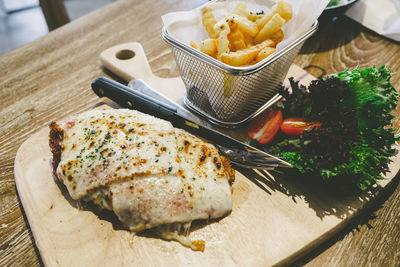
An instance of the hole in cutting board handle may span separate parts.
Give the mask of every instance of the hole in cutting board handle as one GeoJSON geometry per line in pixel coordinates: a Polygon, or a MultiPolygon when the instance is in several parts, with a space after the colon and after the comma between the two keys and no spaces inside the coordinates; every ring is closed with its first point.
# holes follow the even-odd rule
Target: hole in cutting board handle
{"type": "Polygon", "coordinates": [[[121,50],[117,52],[115,56],[116,56],[117,59],[123,60],[127,60],[133,58],[135,56],[135,52],[131,50],[127,49],[123,49],[125,50],[121,50]]]}

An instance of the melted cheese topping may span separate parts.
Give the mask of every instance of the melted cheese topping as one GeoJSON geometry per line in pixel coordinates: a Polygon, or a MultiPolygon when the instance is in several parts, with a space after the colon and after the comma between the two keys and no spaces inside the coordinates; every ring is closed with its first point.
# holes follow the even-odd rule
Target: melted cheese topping
{"type": "MultiPolygon", "coordinates": [[[[185,223],[198,219],[217,218],[225,215],[231,211],[232,203],[230,182],[232,171],[220,155],[215,147],[182,130],[174,128],[169,122],[135,111],[117,110],[89,111],[58,125],[63,131],[61,160],[57,168],[57,175],[66,186],[72,198],[90,201],[114,211],[121,221],[132,231],[138,231],[166,224],[185,223]]],[[[164,232],[164,238],[188,240],[170,232],[164,232]]]]}
{"type": "Polygon", "coordinates": [[[64,126],[72,125],[69,129],[65,129],[63,138],[61,160],[57,170],[58,175],[69,189],[72,199],[80,199],[94,189],[121,180],[126,180],[145,175],[166,174],[176,174],[178,165],[176,161],[177,154],[175,133],[174,129],[170,123],[138,112],[126,110],[110,110],[108,111],[89,111],[69,121],[64,126]]]}

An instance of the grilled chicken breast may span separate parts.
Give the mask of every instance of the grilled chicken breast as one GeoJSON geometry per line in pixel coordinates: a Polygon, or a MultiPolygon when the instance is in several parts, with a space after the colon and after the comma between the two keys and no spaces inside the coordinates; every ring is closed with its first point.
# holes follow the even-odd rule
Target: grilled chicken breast
{"type": "MultiPolygon", "coordinates": [[[[212,145],[180,129],[176,129],[168,122],[136,111],[124,109],[114,110],[93,110],[60,122],[51,122],[50,127],[50,145],[53,155],[53,165],[54,173],[65,186],[73,199],[78,200],[91,201],[106,209],[113,210],[126,227],[135,232],[159,226],[183,224],[188,225],[192,220],[222,217],[229,213],[232,207],[231,186],[234,179],[234,172],[230,167],[229,160],[218,154],[218,150],[212,145]]],[[[174,233],[164,231],[161,235],[165,238],[175,239],[195,249],[205,249],[201,242],[190,242],[174,233]]]]}

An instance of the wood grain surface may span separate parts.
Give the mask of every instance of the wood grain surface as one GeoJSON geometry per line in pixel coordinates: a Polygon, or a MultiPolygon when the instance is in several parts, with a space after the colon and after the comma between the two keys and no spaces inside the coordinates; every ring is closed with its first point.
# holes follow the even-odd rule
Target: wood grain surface
{"type": "MultiPolygon", "coordinates": [[[[320,245],[325,240],[329,239],[367,208],[386,187],[391,185],[393,177],[400,171],[400,154],[393,157],[392,162],[379,190],[348,195],[332,192],[329,188],[313,185],[297,179],[297,175],[288,173],[284,174],[238,169],[233,187],[233,207],[230,215],[219,220],[199,223],[203,227],[195,227],[191,234],[193,238],[204,239],[207,249],[202,253],[195,252],[180,245],[142,234],[134,236],[128,231],[120,231],[119,223],[111,213],[102,214],[86,208],[78,209],[78,204],[70,198],[65,188],[55,183],[50,164],[51,156],[48,140],[48,129],[47,127],[30,136],[18,149],[14,169],[16,187],[37,247],[46,266],[107,265],[128,266],[174,266],[178,265],[203,266],[257,266],[280,265],[292,263],[320,245]]],[[[185,90],[178,78],[167,91],[163,84],[168,84],[169,79],[143,74],[147,61],[139,43],[130,43],[107,49],[115,51],[106,56],[102,52],[101,61],[105,63],[112,61],[118,66],[113,68],[115,74],[129,73],[129,79],[135,77],[155,86],[162,86],[153,89],[161,89],[167,97],[173,100],[181,99],[185,90]],[[136,56],[120,65],[121,60],[113,60],[120,49],[133,51],[136,56]]],[[[314,78],[296,65],[292,65],[287,75],[307,85],[314,78]]],[[[110,108],[104,105],[97,108],[110,108]]]]}
{"type": "Polygon", "coordinates": [[[313,186],[298,180],[296,175],[280,175],[273,172],[273,177],[262,171],[239,169],[233,187],[233,202],[232,213],[220,219],[207,222],[197,222],[190,236],[194,239],[203,239],[207,248],[201,253],[193,251],[175,242],[168,242],[150,235],[133,235],[124,229],[112,213],[100,213],[89,207],[78,208],[79,204],[71,199],[65,188],[54,180],[51,169],[51,155],[48,143],[48,128],[44,128],[34,134],[22,144],[17,153],[15,164],[15,180],[19,195],[42,260],[46,266],[97,266],[102,264],[106,266],[233,266],[264,266],[291,263],[335,234],[374,200],[376,194],[385,189],[400,167],[400,155],[394,157],[390,167],[391,171],[382,182],[382,189],[375,192],[366,192],[355,195],[342,195],[323,187],[313,186]]]}
{"type": "MultiPolygon", "coordinates": [[[[163,77],[175,77],[178,73],[171,51],[167,44],[162,41],[160,32],[162,23],[159,15],[172,11],[191,9],[193,1],[129,1],[120,0],[88,15],[68,24],[52,32],[40,39],[0,57],[0,234],[0,266],[40,266],[41,262],[37,253],[16,192],[13,172],[15,155],[18,148],[28,137],[41,128],[45,127],[49,121],[62,117],[66,114],[81,112],[93,108],[100,101],[90,90],[90,82],[95,78],[104,74],[98,59],[100,52],[109,47],[122,43],[135,41],[142,43],[154,74],[163,77]]],[[[377,205],[370,208],[356,223],[298,262],[297,265],[322,266],[397,266],[400,261],[400,185],[394,184],[377,205]]],[[[306,42],[295,62],[315,76],[325,73],[332,73],[359,65],[363,67],[386,64],[395,72],[400,73],[400,45],[379,36],[349,19],[341,16],[334,21],[329,18],[323,18],[318,32],[306,42]]],[[[397,74],[391,79],[396,88],[400,88],[400,76],[397,74]]],[[[395,123],[400,126],[400,115],[395,123]]],[[[400,114],[399,108],[396,114],[400,114]]]]}

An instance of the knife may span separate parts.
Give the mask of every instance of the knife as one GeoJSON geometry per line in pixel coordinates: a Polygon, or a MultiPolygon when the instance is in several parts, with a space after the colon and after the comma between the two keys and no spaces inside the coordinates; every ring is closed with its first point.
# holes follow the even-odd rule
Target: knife
{"type": "Polygon", "coordinates": [[[193,134],[204,138],[216,144],[222,145],[227,148],[244,150],[245,151],[255,151],[269,158],[269,162],[279,167],[293,167],[288,163],[281,159],[256,148],[239,141],[225,134],[210,128],[208,124],[178,105],[149,87],[142,80],[135,80],[130,83],[131,88],[107,78],[100,77],[92,82],[92,90],[100,97],[106,97],[112,100],[121,106],[142,111],[162,119],[170,121],[174,127],[184,129],[193,134]]]}

